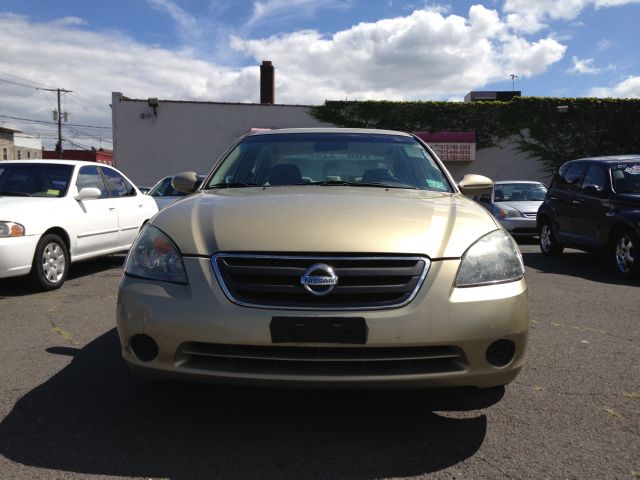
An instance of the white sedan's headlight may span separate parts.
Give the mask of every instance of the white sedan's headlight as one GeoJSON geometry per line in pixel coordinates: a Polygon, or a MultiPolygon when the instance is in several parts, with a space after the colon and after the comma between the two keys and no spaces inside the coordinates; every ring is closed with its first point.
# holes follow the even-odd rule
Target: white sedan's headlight
{"type": "Polygon", "coordinates": [[[0,221],[0,237],[11,237],[24,236],[25,232],[24,226],[18,223],[9,221],[0,221]]]}
{"type": "Polygon", "coordinates": [[[471,246],[463,255],[455,283],[457,287],[468,287],[509,282],[521,279],[524,275],[524,268],[521,254],[512,237],[505,230],[497,230],[482,237],[471,246]]]}
{"type": "Polygon", "coordinates": [[[143,278],[184,284],[188,283],[181,255],[176,246],[170,238],[157,228],[150,225],[145,225],[142,231],[132,246],[126,261],[125,273],[134,276],[143,278]]]}

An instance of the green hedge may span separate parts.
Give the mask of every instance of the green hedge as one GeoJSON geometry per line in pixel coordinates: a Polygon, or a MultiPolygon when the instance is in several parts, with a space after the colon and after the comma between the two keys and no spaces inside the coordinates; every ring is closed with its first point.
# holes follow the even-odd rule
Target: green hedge
{"type": "Polygon", "coordinates": [[[501,145],[507,142],[515,142],[519,150],[542,163],[546,171],[553,172],[566,160],[590,156],[636,153],[640,155],[640,99],[555,98],[551,97],[516,97],[508,102],[402,102],[380,101],[327,101],[324,105],[311,107],[311,114],[319,120],[345,127],[375,128],[408,131],[461,131],[476,130],[478,149],[501,145]],[[567,107],[565,113],[558,110],[560,106],[567,107]]]}

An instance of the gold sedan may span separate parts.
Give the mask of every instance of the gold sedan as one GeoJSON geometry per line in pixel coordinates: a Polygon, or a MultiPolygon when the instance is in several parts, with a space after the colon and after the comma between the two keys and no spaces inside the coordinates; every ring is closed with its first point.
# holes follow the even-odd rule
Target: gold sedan
{"type": "Polygon", "coordinates": [[[494,185],[485,177],[468,175],[457,186],[433,151],[417,137],[400,132],[352,129],[290,129],[252,133],[233,144],[197,190],[195,172],[186,172],[173,178],[174,188],[193,194],[162,210],[143,228],[128,256],[118,298],[117,323],[124,359],[135,372],[148,377],[189,379],[231,383],[293,386],[362,387],[499,386],[513,381],[523,365],[528,333],[528,301],[522,258],[514,241],[486,210],[462,194],[482,194],[494,185]]]}

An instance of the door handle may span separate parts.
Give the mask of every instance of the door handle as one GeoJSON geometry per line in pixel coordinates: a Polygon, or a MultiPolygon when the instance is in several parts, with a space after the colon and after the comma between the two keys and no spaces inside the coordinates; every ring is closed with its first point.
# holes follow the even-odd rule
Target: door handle
{"type": "Polygon", "coordinates": [[[575,204],[580,204],[583,202],[578,200],[573,200],[572,203],[575,204]]]}
{"type": "Polygon", "coordinates": [[[117,209],[114,207],[109,207],[108,210],[110,211],[114,211],[117,209]]]}

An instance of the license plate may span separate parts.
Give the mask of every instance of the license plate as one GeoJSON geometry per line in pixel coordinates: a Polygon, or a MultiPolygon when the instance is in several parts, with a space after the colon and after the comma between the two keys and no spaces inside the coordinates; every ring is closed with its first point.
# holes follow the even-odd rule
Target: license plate
{"type": "Polygon", "coordinates": [[[273,317],[270,326],[272,343],[332,343],[365,344],[367,340],[368,329],[364,318],[360,317],[273,317]]]}

